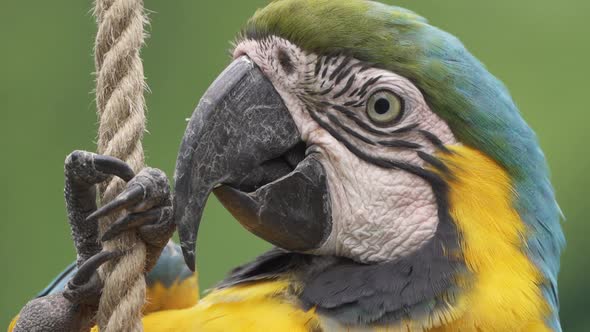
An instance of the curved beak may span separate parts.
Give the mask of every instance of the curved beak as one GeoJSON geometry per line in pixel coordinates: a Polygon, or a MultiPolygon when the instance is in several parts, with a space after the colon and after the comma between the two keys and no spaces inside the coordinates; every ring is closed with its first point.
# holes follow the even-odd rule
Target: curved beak
{"type": "Polygon", "coordinates": [[[191,270],[195,270],[195,255],[197,232],[208,195],[213,191],[224,205],[244,227],[265,240],[287,250],[304,251],[318,248],[331,232],[331,215],[325,171],[313,153],[306,156],[296,125],[282,99],[271,83],[251,60],[244,56],[235,61],[217,78],[204,95],[189,121],[178,155],[175,177],[174,216],[177,225],[185,261],[191,270]]]}

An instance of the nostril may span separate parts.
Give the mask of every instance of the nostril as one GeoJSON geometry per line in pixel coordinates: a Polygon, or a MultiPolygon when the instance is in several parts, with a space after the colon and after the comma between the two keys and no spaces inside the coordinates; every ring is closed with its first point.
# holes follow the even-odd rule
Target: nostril
{"type": "Polygon", "coordinates": [[[287,51],[282,48],[278,50],[278,58],[279,62],[283,69],[288,75],[292,74],[295,70],[295,67],[287,51]]]}

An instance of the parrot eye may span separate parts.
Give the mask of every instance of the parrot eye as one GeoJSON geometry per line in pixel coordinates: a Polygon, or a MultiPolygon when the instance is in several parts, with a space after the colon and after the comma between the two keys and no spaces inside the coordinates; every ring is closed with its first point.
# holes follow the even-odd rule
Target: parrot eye
{"type": "Polygon", "coordinates": [[[403,104],[401,98],[395,94],[389,91],[378,91],[371,96],[367,105],[367,114],[371,120],[379,124],[385,124],[399,120],[403,114],[403,104]]]}

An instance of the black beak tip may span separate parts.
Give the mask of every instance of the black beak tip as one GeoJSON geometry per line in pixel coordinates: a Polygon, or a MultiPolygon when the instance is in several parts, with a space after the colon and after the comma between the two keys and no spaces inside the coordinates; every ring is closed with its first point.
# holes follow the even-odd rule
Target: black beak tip
{"type": "MultiPolygon", "coordinates": [[[[196,207],[197,210],[200,210],[199,215],[196,216],[190,213],[185,214],[186,209],[180,208],[178,207],[188,204],[186,201],[177,199],[181,196],[186,197],[187,195],[177,191],[173,205],[176,205],[174,218],[176,222],[177,230],[184,259],[187,266],[192,272],[195,272],[195,256],[198,224],[191,222],[195,220],[200,221],[200,214],[202,211],[202,207],[196,207]]],[[[181,187],[177,182],[177,189],[181,187]]]]}

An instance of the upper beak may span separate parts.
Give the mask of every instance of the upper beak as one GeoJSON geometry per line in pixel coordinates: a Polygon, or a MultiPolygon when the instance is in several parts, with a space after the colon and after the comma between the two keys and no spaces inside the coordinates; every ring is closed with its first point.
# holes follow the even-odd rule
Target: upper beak
{"type": "Polygon", "coordinates": [[[177,161],[175,177],[174,214],[186,263],[194,272],[196,238],[206,200],[213,190],[224,205],[249,231],[286,250],[306,251],[318,248],[331,232],[331,215],[325,171],[314,154],[308,154],[303,161],[303,155],[294,163],[285,162],[294,158],[285,158],[286,154],[293,155],[301,141],[298,130],[285,104],[271,83],[251,60],[244,56],[237,59],[217,78],[204,95],[191,118],[182,141],[177,161]]]}

